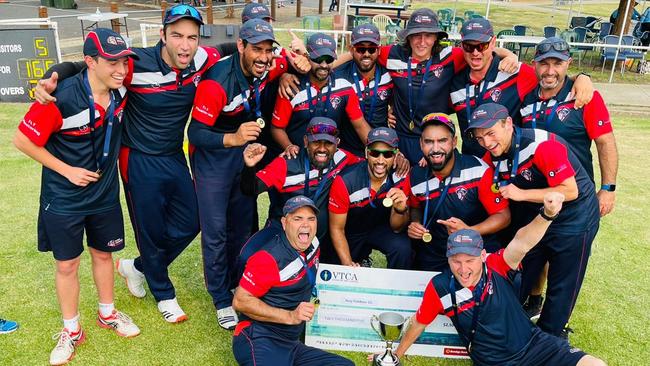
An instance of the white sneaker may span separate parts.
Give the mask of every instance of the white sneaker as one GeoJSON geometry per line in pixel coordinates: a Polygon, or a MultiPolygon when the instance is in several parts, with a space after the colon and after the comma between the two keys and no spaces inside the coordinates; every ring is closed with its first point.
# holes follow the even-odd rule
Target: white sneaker
{"type": "Polygon", "coordinates": [[[230,306],[225,308],[217,310],[218,324],[223,328],[227,330],[231,330],[235,329],[236,325],[237,325],[239,320],[236,311],[230,306]]]}
{"type": "Polygon", "coordinates": [[[119,336],[128,338],[136,336],[140,334],[140,330],[137,325],[135,325],[131,318],[127,315],[117,310],[113,310],[112,314],[108,317],[104,318],[98,312],[97,322],[100,327],[109,329],[113,329],[119,336]]]}
{"type": "Polygon", "coordinates": [[[57,344],[50,354],[50,359],[49,361],[51,365],[63,365],[69,362],[75,356],[75,347],[81,344],[85,339],[85,335],[82,329],[81,329],[76,333],[71,334],[65,327],[61,332],[55,334],[52,338],[58,340],[57,344]]]}
{"type": "Polygon", "coordinates": [[[158,302],[158,308],[161,313],[166,321],[170,323],[179,323],[184,321],[188,319],[188,317],[181,308],[178,303],[176,298],[174,298],[169,300],[165,300],[158,302]]]}
{"type": "Polygon", "coordinates": [[[130,293],[137,298],[141,298],[145,297],[146,293],[144,286],[145,281],[145,277],[143,273],[139,271],[135,268],[133,259],[118,259],[116,262],[117,271],[119,275],[125,279],[128,288],[130,293]]]}

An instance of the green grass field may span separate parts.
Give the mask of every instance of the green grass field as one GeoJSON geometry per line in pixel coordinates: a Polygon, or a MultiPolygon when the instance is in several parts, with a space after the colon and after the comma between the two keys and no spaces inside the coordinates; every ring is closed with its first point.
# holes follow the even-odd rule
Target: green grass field
{"type": "MultiPolygon", "coordinates": [[[[650,314],[644,306],[650,303],[650,273],[648,269],[650,230],[647,224],[650,202],[650,177],[645,170],[650,161],[646,152],[650,127],[644,118],[616,115],[614,120],[621,158],[617,207],[613,214],[602,221],[581,295],[572,319],[572,326],[576,332],[572,339],[573,344],[606,360],[612,365],[647,365],[650,358],[650,314]]],[[[0,250],[0,316],[17,320],[21,327],[16,333],[0,336],[0,365],[45,365],[55,341],[49,338],[62,327],[54,288],[54,263],[51,255],[36,251],[36,221],[38,205],[40,170],[39,165],[18,152],[11,143],[17,124],[28,108],[28,104],[1,104],[0,109],[0,250]]],[[[89,255],[84,253],[80,271],[81,289],[80,315],[89,340],[78,349],[73,365],[235,365],[231,350],[231,334],[218,328],[214,309],[203,283],[200,247],[197,239],[172,266],[170,272],[177,289],[179,302],[190,317],[189,321],[178,325],[169,325],[163,321],[150,294],[142,300],[130,296],[122,280],[116,277],[116,305],[136,321],[143,333],[137,338],[126,340],[95,325],[96,296],[89,266],[89,255]]],[[[407,365],[469,365],[468,361],[448,361],[416,357],[408,360],[407,365]]],[[[115,257],[131,257],[137,254],[132,231],[127,225],[127,248],[115,257]]],[[[367,365],[364,353],[345,353],[359,365],[367,365]]]]}

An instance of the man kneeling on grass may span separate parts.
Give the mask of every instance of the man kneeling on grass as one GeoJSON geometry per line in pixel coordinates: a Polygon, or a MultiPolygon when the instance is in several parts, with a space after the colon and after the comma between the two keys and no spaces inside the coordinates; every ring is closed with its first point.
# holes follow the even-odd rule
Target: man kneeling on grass
{"type": "Polygon", "coordinates": [[[470,229],[459,230],[448,237],[447,253],[449,268],[433,278],[426,287],[422,303],[395,353],[401,357],[438,314],[444,314],[450,318],[464,343],[472,360],[475,365],[553,365],[604,366],[604,362],[570,346],[566,340],[543,332],[531,322],[521,306],[510,279],[511,272],[518,269],[523,258],[541,239],[552,222],[560,212],[565,196],[557,192],[549,192],[544,197],[544,204],[539,213],[529,224],[521,228],[506,248],[492,254],[486,254],[480,234],[470,229]]]}
{"type": "Polygon", "coordinates": [[[127,315],[115,309],[113,302],[113,286],[114,282],[112,253],[124,248],[124,228],[119,196],[117,163],[122,125],[122,111],[126,100],[123,82],[128,70],[128,57],[137,58],[120,35],[108,29],[99,28],[88,34],[84,44],[84,58],[87,68],[77,75],[61,82],[55,93],[58,102],[42,105],[35,101],[19,126],[13,142],[17,148],[43,165],[38,226],[38,250],[52,251],[56,262],[56,290],[63,318],[63,329],[58,335],[58,342],[50,356],[50,365],[63,365],[72,359],[75,349],[85,338],[79,323],[79,288],[78,271],[83,245],[83,235],[85,230],[92,261],[93,274],[99,298],[98,325],[104,328],[114,329],[119,336],[132,337],[139,335],[140,330],[127,315]]]}

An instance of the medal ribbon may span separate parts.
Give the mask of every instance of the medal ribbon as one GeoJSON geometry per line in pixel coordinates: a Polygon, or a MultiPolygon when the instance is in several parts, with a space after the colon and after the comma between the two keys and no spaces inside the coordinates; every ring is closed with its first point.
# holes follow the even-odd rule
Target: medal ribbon
{"type": "Polygon", "coordinates": [[[407,75],[408,91],[408,95],[409,113],[411,121],[414,122],[417,109],[417,99],[421,96],[426,83],[427,76],[430,68],[432,64],[433,57],[430,57],[426,64],[418,94],[415,102],[413,102],[412,89],[412,72],[411,74],[412,67],[411,63],[413,58],[409,57],[407,65],[407,75]],[[415,108],[413,106],[415,103],[415,108]]]}
{"type": "MultiPolygon", "coordinates": [[[[468,352],[475,335],[478,322],[479,313],[481,308],[482,302],[481,300],[484,292],[486,282],[488,282],[487,275],[487,268],[485,264],[483,266],[483,273],[479,282],[472,292],[473,300],[475,304],[472,317],[472,322],[468,337],[463,335],[467,344],[468,352]]],[[[457,329],[460,329],[458,321],[458,306],[456,298],[456,292],[455,279],[453,274],[451,274],[449,288],[450,286],[450,294],[452,301],[452,306],[454,314],[452,319],[456,325],[457,329]]],[[[462,332],[458,333],[462,335],[462,332]]]]}
{"type": "Polygon", "coordinates": [[[363,93],[361,87],[360,80],[357,73],[357,66],[353,65],[354,70],[352,75],[355,83],[355,89],[359,102],[361,109],[365,119],[369,123],[373,120],[375,105],[376,107],[376,100],[378,96],[378,87],[381,77],[380,73],[380,69],[376,64],[375,69],[376,69],[375,74],[373,91],[373,95],[369,95],[367,91],[369,87],[370,82],[369,80],[363,93]],[[366,113],[366,102],[364,96],[366,93],[365,97],[370,97],[371,102],[370,109],[368,113],[366,113]]]}
{"type": "MultiPolygon", "coordinates": [[[[556,103],[553,107],[549,116],[547,117],[545,113],[546,109],[540,110],[541,115],[544,115],[544,120],[548,129],[556,113],[557,109],[559,106],[559,101],[555,100],[557,102],[556,103]],[[551,118],[549,119],[547,121],[547,118],[551,118]]],[[[535,129],[536,127],[536,123],[537,119],[536,114],[536,110],[537,102],[533,103],[532,117],[531,128],[535,129]]]]}
{"type": "MultiPolygon", "coordinates": [[[[309,106],[310,119],[313,118],[317,108],[312,105],[311,82],[307,81],[306,85],[308,108],[309,106]]],[[[328,109],[328,105],[330,102],[330,98],[333,87],[331,81],[331,77],[329,77],[327,87],[328,88],[324,105],[324,108],[322,116],[327,116],[328,109]]],[[[322,87],[318,92],[316,96],[317,99],[316,104],[320,103],[320,96],[322,92],[322,87]]]]}
{"type": "Polygon", "coordinates": [[[435,207],[430,216],[427,220],[428,215],[430,198],[429,195],[430,192],[429,187],[429,183],[428,174],[429,170],[426,171],[425,196],[426,200],[424,214],[422,222],[424,226],[428,229],[431,222],[438,212],[447,195],[451,182],[453,175],[453,168],[452,173],[444,180],[439,180],[442,185],[443,183],[443,188],[437,202],[435,207]]]}
{"type": "Polygon", "coordinates": [[[82,76],[84,87],[88,96],[89,112],[89,121],[92,150],[96,168],[96,172],[101,174],[102,168],[108,157],[110,150],[110,145],[112,130],[114,119],[115,102],[113,92],[109,90],[110,98],[110,103],[105,116],[107,123],[105,133],[102,155],[98,160],[95,148],[95,104],[93,94],[89,84],[87,70],[86,70],[82,76]]]}
{"type": "MultiPolygon", "coordinates": [[[[513,160],[510,171],[510,175],[508,179],[503,181],[504,182],[499,182],[500,165],[501,161],[496,164],[494,173],[493,178],[493,185],[498,187],[506,185],[513,182],[518,170],[519,160],[519,154],[521,139],[521,133],[520,128],[514,127],[515,131],[515,144],[513,153],[514,155],[513,160]]],[[[507,162],[510,162],[509,158],[507,162]]]]}
{"type": "MultiPolygon", "coordinates": [[[[254,111],[256,118],[262,118],[261,107],[261,98],[260,83],[261,85],[260,79],[255,79],[253,86],[253,92],[255,100],[255,111],[254,111]]],[[[246,91],[243,91],[241,94],[245,111],[250,114],[251,109],[248,98],[246,96],[246,91]]]]}
{"type": "Polygon", "coordinates": [[[388,174],[388,175],[385,181],[375,193],[374,198],[372,195],[372,191],[370,178],[370,174],[366,168],[366,172],[368,184],[369,204],[372,208],[376,208],[374,202],[380,195],[380,194],[384,192],[384,188],[386,188],[385,191],[387,192],[393,187],[392,174],[388,174]]]}
{"type": "Polygon", "coordinates": [[[314,202],[317,202],[318,198],[322,192],[324,188],[325,184],[330,178],[333,175],[332,170],[333,166],[333,162],[330,162],[327,175],[322,178],[318,186],[316,191],[312,198],[309,194],[310,170],[310,166],[308,157],[305,157],[304,162],[305,172],[305,176],[303,193],[306,197],[310,197],[314,202]]]}

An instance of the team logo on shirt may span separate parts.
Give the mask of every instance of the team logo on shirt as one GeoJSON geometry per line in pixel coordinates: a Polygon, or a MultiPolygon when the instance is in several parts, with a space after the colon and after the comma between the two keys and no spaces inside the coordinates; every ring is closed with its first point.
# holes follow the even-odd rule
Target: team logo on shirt
{"type": "Polygon", "coordinates": [[[561,108],[563,109],[558,109],[557,114],[559,119],[564,122],[568,116],[570,112],[570,109],[568,108],[561,108]]]}
{"type": "MultiPolygon", "coordinates": [[[[383,101],[387,99],[388,97],[388,92],[385,88],[384,90],[380,90],[378,91],[378,95],[379,99],[383,101]]],[[[600,121],[601,123],[603,122],[601,121],[600,121]]]]}
{"type": "Polygon", "coordinates": [[[493,89],[490,96],[491,98],[494,102],[498,102],[502,95],[502,91],[499,89],[493,89]]]}
{"type": "Polygon", "coordinates": [[[116,116],[117,116],[118,121],[121,121],[122,119],[124,110],[122,109],[120,109],[117,114],[116,116]]]}
{"type": "Polygon", "coordinates": [[[463,187],[460,187],[456,192],[456,194],[459,200],[462,201],[464,200],[468,192],[466,191],[468,190],[463,187]]]}
{"type": "Polygon", "coordinates": [[[433,74],[436,78],[440,78],[442,74],[443,70],[443,67],[439,65],[436,65],[433,70],[433,74]]]}
{"type": "Polygon", "coordinates": [[[333,108],[333,109],[337,109],[341,102],[341,97],[335,96],[330,98],[330,102],[333,108]]]}
{"type": "Polygon", "coordinates": [[[530,170],[528,169],[526,169],[522,171],[521,174],[527,181],[532,181],[532,174],[530,170]]]}
{"type": "Polygon", "coordinates": [[[198,82],[199,83],[201,79],[201,75],[199,74],[195,74],[195,76],[193,78],[193,82],[195,86],[198,86],[198,82]]]}

